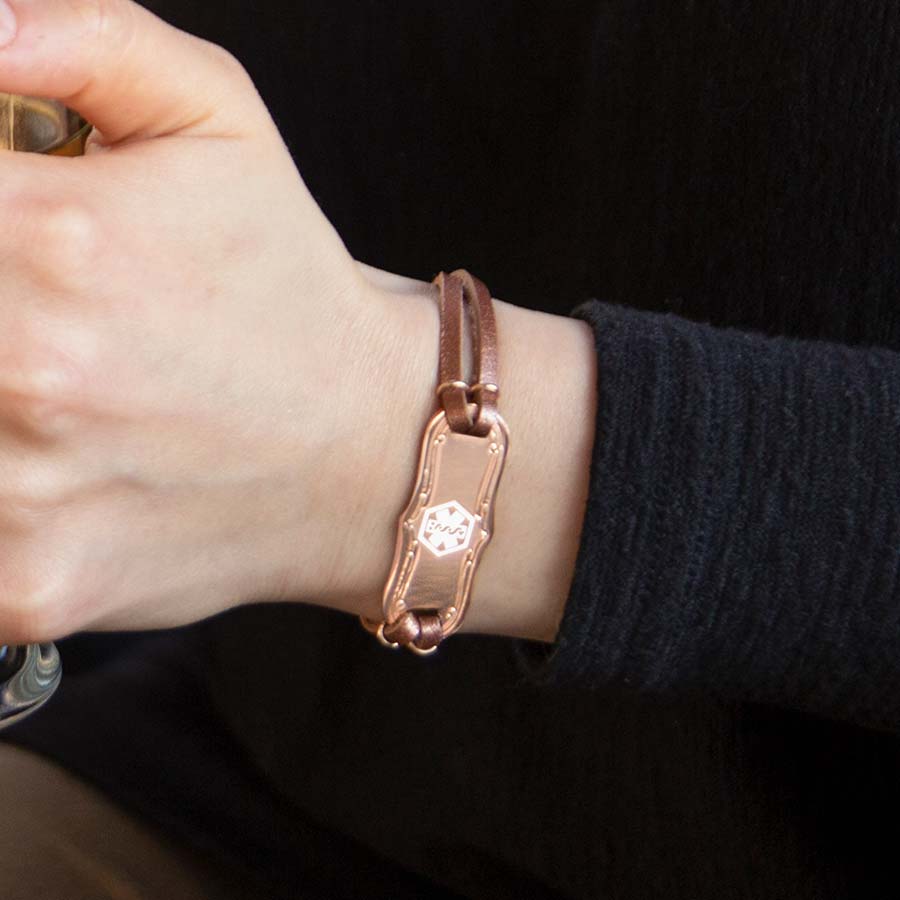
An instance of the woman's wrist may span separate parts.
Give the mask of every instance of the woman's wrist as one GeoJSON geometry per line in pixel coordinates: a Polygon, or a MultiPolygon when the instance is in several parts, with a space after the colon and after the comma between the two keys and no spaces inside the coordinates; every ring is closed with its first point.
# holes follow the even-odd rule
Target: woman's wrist
{"type": "MultiPolygon", "coordinates": [[[[495,301],[500,348],[500,411],[510,428],[511,440],[507,465],[498,491],[493,538],[480,564],[463,630],[550,641],[556,636],[574,570],[586,502],[596,406],[596,355],[589,325],[573,318],[554,316],[495,301]]],[[[434,286],[364,267],[373,305],[391,326],[374,333],[368,387],[357,408],[356,466],[344,463],[345,487],[352,492],[332,526],[344,549],[324,603],[379,619],[383,589],[393,555],[398,515],[407,503],[415,476],[423,427],[437,407],[436,397],[439,321],[434,286]]]]}

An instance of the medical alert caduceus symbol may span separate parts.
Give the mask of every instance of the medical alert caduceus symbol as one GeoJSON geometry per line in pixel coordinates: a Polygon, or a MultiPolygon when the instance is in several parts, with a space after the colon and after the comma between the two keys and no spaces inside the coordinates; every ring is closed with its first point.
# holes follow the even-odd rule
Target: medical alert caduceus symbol
{"type": "Polygon", "coordinates": [[[419,540],[436,556],[441,557],[465,549],[469,544],[475,522],[474,517],[460,504],[454,500],[426,509],[419,533],[419,540]]]}

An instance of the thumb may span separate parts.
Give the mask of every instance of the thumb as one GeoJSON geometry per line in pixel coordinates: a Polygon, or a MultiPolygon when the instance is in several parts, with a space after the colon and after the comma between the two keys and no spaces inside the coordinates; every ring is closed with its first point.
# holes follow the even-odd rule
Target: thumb
{"type": "Polygon", "coordinates": [[[183,132],[232,135],[248,129],[248,118],[259,118],[261,103],[249,77],[237,61],[218,46],[174,28],[131,0],[0,0],[0,91],[58,99],[75,109],[99,129],[107,143],[183,132]]]}

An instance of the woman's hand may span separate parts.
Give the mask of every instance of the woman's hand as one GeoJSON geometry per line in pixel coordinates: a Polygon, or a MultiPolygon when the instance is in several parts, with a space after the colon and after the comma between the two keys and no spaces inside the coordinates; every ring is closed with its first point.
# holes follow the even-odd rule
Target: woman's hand
{"type": "MultiPolygon", "coordinates": [[[[326,602],[359,612],[356,595],[368,508],[385,504],[388,519],[398,512],[405,492],[381,501],[374,465],[391,430],[394,359],[410,354],[380,291],[373,290],[311,198],[248,75],[227,52],[165,24],[129,0],[8,0],[15,17],[0,11],[0,91],[61,98],[97,125],[86,157],[72,160],[1,151],[0,160],[0,644],[57,638],[77,630],[167,627],[196,620],[246,601],[292,598],[326,602]]],[[[378,537],[386,574],[392,550],[378,537]]]]}
{"type": "MultiPolygon", "coordinates": [[[[63,159],[0,150],[0,643],[43,641],[81,630],[158,628],[191,622],[243,603],[268,600],[309,601],[377,618],[393,551],[397,516],[409,498],[424,424],[434,409],[438,350],[438,311],[431,286],[357,266],[308,193],[263,103],[242,67],[222,49],[170,27],[129,0],[0,0],[0,91],[63,99],[97,126],[85,158],[63,159]]],[[[592,334],[585,323],[523,310],[497,301],[504,413],[514,440],[497,508],[497,533],[479,571],[477,593],[466,628],[548,639],[556,633],[573,570],[587,488],[596,381],[592,334]]]]}

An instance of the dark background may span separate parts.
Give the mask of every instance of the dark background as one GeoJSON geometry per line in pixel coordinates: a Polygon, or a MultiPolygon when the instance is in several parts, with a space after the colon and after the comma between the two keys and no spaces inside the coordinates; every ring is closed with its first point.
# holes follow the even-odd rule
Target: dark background
{"type": "Polygon", "coordinates": [[[316,198],[358,259],[400,273],[428,279],[441,268],[464,266],[479,274],[502,300],[564,314],[589,296],[720,324],[853,342],[889,344],[900,329],[900,307],[894,298],[898,273],[897,116],[889,113],[900,100],[899,79],[885,79],[884,67],[896,58],[900,4],[795,0],[774,7],[767,3],[623,0],[537,4],[515,0],[414,0],[284,0],[239,4],[153,0],[148,5],[170,21],[230,48],[251,72],[316,198]]]}

